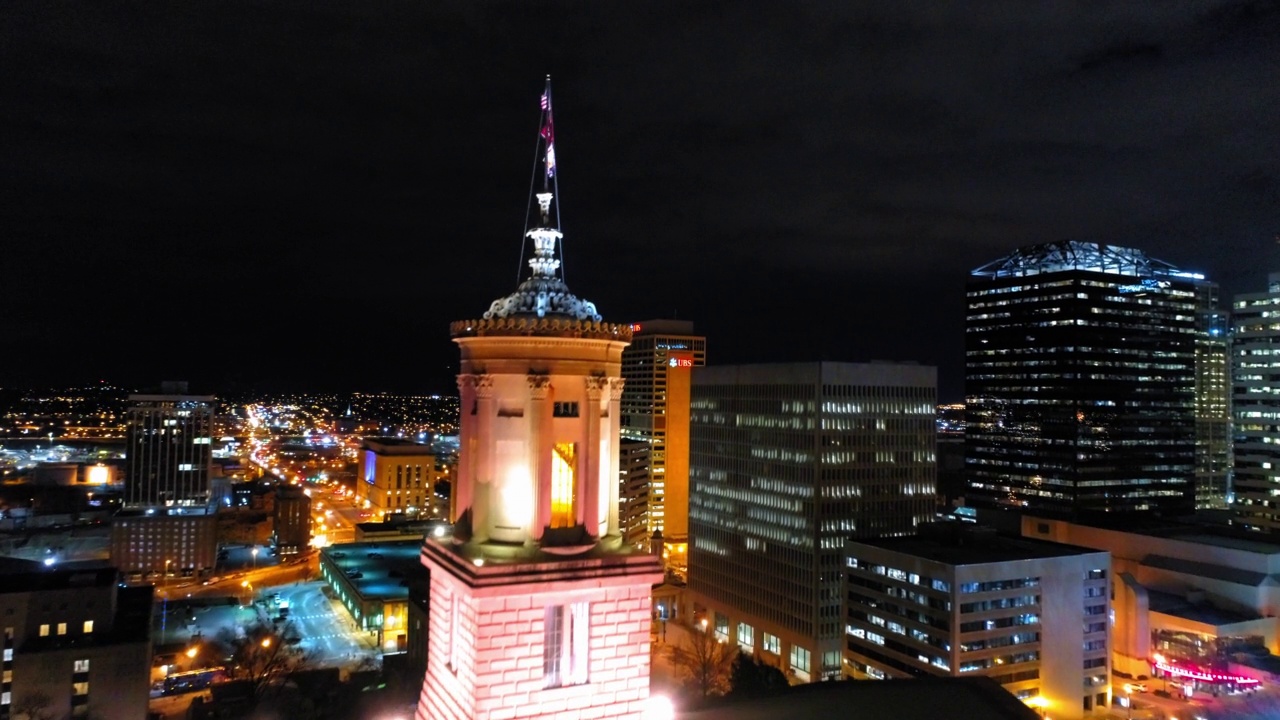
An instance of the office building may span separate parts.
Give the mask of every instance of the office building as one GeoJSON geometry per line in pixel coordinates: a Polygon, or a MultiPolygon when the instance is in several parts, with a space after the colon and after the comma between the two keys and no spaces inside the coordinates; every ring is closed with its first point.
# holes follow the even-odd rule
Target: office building
{"type": "Polygon", "coordinates": [[[935,512],[936,368],[910,364],[821,363],[709,366],[695,371],[692,388],[690,545],[688,586],[697,616],[721,639],[741,643],[802,682],[839,676],[842,641],[840,610],[845,539],[851,536],[871,537],[910,534],[918,523],[931,520],[935,512]]]}
{"type": "Polygon", "coordinates": [[[1069,241],[1027,247],[973,271],[967,290],[966,355],[966,462],[969,505],[1025,509],[1034,513],[1068,516],[1081,512],[1160,511],[1168,515],[1195,510],[1197,342],[1202,277],[1149,257],[1139,250],[1092,243],[1069,241]]]}
{"type": "Polygon", "coordinates": [[[1234,432],[1234,507],[1242,524],[1249,528],[1274,532],[1280,528],[1280,319],[1280,273],[1271,273],[1267,292],[1236,295],[1233,305],[1232,371],[1234,432]]]}
{"type": "MultiPolygon", "coordinates": [[[[623,543],[619,519],[619,443],[622,351],[632,338],[629,326],[604,322],[593,304],[570,293],[560,270],[558,212],[554,207],[554,155],[547,146],[546,187],[537,197],[534,225],[525,235],[533,249],[530,274],[511,295],[495,300],[483,317],[455,322],[449,330],[462,355],[459,383],[461,403],[460,449],[453,490],[458,515],[452,536],[425,538],[420,555],[430,577],[426,674],[417,712],[419,720],[584,717],[641,720],[649,704],[651,588],[663,579],[659,558],[623,543]]],[[[544,139],[550,140],[550,86],[543,100],[544,139]]]]}
{"type": "Polygon", "coordinates": [[[975,675],[990,677],[1020,699],[1056,718],[1069,719],[1107,713],[1110,703],[1110,660],[1108,622],[1108,552],[1017,537],[1002,537],[985,528],[950,522],[923,526],[918,536],[856,541],[847,544],[846,659],[852,677],[885,679],[938,675],[960,677],[975,675]]]}
{"type": "Polygon", "coordinates": [[[355,490],[355,501],[372,511],[379,518],[395,515],[417,516],[423,514],[430,514],[435,507],[434,486],[440,475],[436,468],[436,458],[429,446],[398,438],[368,438],[363,441],[355,490]]]}
{"type": "Polygon", "coordinates": [[[1195,427],[1196,431],[1195,464],[1196,510],[1218,510],[1227,508],[1233,498],[1232,482],[1233,460],[1231,401],[1232,392],[1230,347],[1231,329],[1230,313],[1218,309],[1217,286],[1207,282],[1200,285],[1201,297],[1197,313],[1195,407],[1195,427]]]}
{"type": "Polygon", "coordinates": [[[150,634],[152,587],[120,588],[114,567],[46,567],[41,563],[0,557],[0,628],[3,632],[3,677],[0,681],[0,720],[18,720],[34,712],[45,718],[115,718],[140,720],[147,717],[152,653],[150,634]]]}
{"type": "Polygon", "coordinates": [[[649,501],[649,458],[651,446],[647,441],[630,441],[623,439],[620,444],[619,510],[621,531],[625,542],[637,548],[648,548],[650,533],[648,521],[649,501]]]}
{"type": "MultiPolygon", "coordinates": [[[[211,444],[214,397],[176,394],[131,395],[127,421],[126,471],[124,504],[128,507],[202,507],[208,504],[210,497],[211,444]]],[[[180,385],[169,389],[185,391],[185,387],[180,385]]]]}
{"type": "Polygon", "coordinates": [[[661,532],[666,546],[665,555],[668,566],[683,574],[687,553],[689,488],[688,474],[689,452],[689,397],[692,368],[704,366],[706,361],[706,339],[695,334],[693,322],[676,320],[651,320],[631,325],[634,340],[623,352],[622,375],[625,381],[622,400],[622,438],[627,441],[640,441],[649,443],[647,533],[661,532]]]}
{"type": "Polygon", "coordinates": [[[1193,691],[1212,693],[1270,678],[1256,667],[1258,659],[1273,661],[1280,649],[1280,583],[1280,543],[1265,535],[1242,530],[1152,518],[1111,519],[1105,524],[1088,524],[1041,518],[1022,518],[1022,534],[1026,537],[1064,542],[1107,552],[1111,558],[1114,625],[1112,631],[1114,669],[1135,678],[1140,675],[1161,676],[1193,686],[1193,691]]]}

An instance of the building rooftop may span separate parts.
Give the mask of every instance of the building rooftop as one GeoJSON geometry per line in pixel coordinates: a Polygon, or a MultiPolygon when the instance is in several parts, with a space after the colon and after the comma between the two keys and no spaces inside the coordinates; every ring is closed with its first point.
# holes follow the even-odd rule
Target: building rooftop
{"type": "Polygon", "coordinates": [[[348,580],[365,600],[402,600],[408,597],[408,580],[414,573],[426,572],[419,559],[421,540],[416,538],[408,540],[340,544],[323,549],[322,554],[329,562],[345,572],[348,580]]]}
{"type": "Polygon", "coordinates": [[[919,526],[919,535],[902,537],[856,540],[855,544],[865,545],[914,556],[953,566],[973,565],[1056,557],[1064,557],[1105,552],[1093,549],[1058,543],[998,534],[989,529],[966,524],[943,522],[919,526]]]}
{"type": "Polygon", "coordinates": [[[1110,514],[1093,514],[1080,518],[1080,524],[1091,527],[1182,541],[1191,543],[1266,555],[1280,554],[1280,540],[1270,540],[1267,536],[1233,527],[1196,521],[1192,518],[1162,518],[1158,516],[1142,516],[1120,517],[1110,514]]]}
{"type": "Polygon", "coordinates": [[[924,677],[917,679],[812,683],[793,687],[777,696],[730,701],[714,707],[677,713],[678,720],[808,720],[812,718],[863,720],[935,720],[939,718],[981,718],[985,720],[1038,720],[1039,714],[989,678],[981,677],[954,678],[924,677]]]}
{"type": "Polygon", "coordinates": [[[1184,596],[1148,589],[1149,611],[1177,617],[1191,621],[1217,627],[1261,619],[1263,617],[1256,613],[1242,613],[1219,608],[1207,603],[1193,603],[1184,596]]]}
{"type": "Polygon", "coordinates": [[[367,437],[363,439],[364,447],[376,450],[391,450],[401,453],[407,450],[412,451],[416,454],[432,454],[431,446],[409,439],[394,437],[367,437]]]}

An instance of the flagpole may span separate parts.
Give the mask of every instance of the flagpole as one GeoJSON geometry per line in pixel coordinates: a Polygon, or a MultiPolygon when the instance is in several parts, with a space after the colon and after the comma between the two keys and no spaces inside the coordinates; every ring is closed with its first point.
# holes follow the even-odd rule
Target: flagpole
{"type": "MultiPolygon", "coordinates": [[[[553,200],[555,204],[556,230],[562,233],[562,238],[558,246],[560,257],[560,273],[562,281],[566,281],[567,277],[562,224],[560,210],[560,201],[558,184],[559,176],[558,163],[555,163],[553,154],[551,170],[546,176],[553,193],[553,200]]],[[[553,133],[547,151],[554,154],[554,136],[551,85],[551,77],[549,73],[546,78],[546,87],[545,91],[547,100],[546,116],[548,125],[552,127],[553,133]]]]}
{"type": "MultiPolygon", "coordinates": [[[[545,112],[540,114],[538,125],[538,138],[535,142],[535,150],[530,179],[530,183],[526,205],[526,231],[528,226],[528,209],[533,207],[534,190],[538,171],[541,141],[541,131],[544,126],[545,112]]],[[[517,271],[515,281],[518,286],[521,281],[521,275],[523,271],[524,261],[523,255],[527,241],[527,232],[521,231],[521,249],[517,264],[517,271]]],[[[548,91],[550,79],[548,75],[548,91]]]]}

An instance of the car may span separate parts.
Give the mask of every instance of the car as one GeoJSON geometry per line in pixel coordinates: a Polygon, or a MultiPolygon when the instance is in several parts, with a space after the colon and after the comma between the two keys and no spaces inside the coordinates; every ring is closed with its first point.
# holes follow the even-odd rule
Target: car
{"type": "Polygon", "coordinates": [[[1148,692],[1148,687],[1145,683],[1139,682],[1125,684],[1126,691],[1133,693],[1144,693],[1148,692]]]}

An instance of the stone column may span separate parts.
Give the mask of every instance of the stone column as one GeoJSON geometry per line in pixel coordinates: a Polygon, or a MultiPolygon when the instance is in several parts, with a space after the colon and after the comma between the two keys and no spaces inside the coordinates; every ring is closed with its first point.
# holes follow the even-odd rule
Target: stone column
{"type": "Polygon", "coordinates": [[[476,377],[470,374],[458,374],[457,379],[460,401],[460,450],[456,472],[451,489],[452,506],[449,518],[451,523],[457,521],[457,515],[472,505],[474,494],[474,473],[475,465],[473,457],[476,434],[476,415],[472,414],[476,401],[476,377]]]}
{"type": "Polygon", "coordinates": [[[551,461],[552,443],[551,430],[552,410],[550,398],[551,384],[549,375],[531,373],[527,376],[529,391],[529,446],[530,469],[534,488],[534,518],[531,536],[536,541],[540,541],[551,520],[551,461]]]}
{"type": "MultiPolygon", "coordinates": [[[[594,538],[600,535],[602,518],[600,513],[601,497],[608,497],[608,488],[601,485],[607,481],[601,472],[602,463],[601,450],[602,412],[602,398],[608,386],[608,379],[602,376],[590,376],[585,378],[586,390],[585,445],[583,454],[584,466],[579,474],[578,493],[579,502],[578,519],[584,526],[589,536],[594,538]]],[[[617,475],[616,470],[613,474],[615,486],[617,475]]]]}
{"type": "Polygon", "coordinates": [[[489,538],[489,509],[491,501],[490,495],[493,489],[494,459],[493,423],[496,413],[492,376],[485,374],[474,375],[475,392],[477,412],[473,425],[475,432],[468,445],[461,448],[461,452],[472,451],[475,456],[473,473],[474,485],[471,490],[472,528],[473,540],[481,543],[489,538]]]}
{"type": "Polygon", "coordinates": [[[608,452],[602,453],[601,462],[605,467],[613,469],[613,481],[608,483],[608,512],[607,535],[620,535],[619,510],[619,484],[617,480],[620,457],[620,402],[625,382],[624,378],[609,378],[609,400],[606,423],[608,443],[604,445],[608,452]]]}

